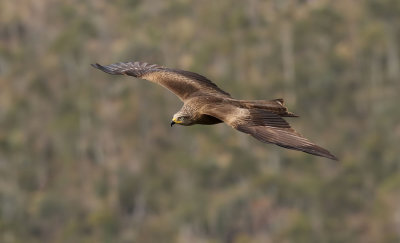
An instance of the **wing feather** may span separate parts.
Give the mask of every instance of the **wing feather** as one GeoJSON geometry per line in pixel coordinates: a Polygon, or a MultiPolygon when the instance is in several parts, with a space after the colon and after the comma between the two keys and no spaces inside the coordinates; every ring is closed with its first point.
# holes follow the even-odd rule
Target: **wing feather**
{"type": "Polygon", "coordinates": [[[176,95],[183,101],[193,96],[210,95],[217,96],[230,97],[229,93],[224,91],[211,81],[205,77],[196,73],[182,70],[168,68],[152,64],[137,62],[128,62],[124,63],[120,62],[104,66],[97,64],[92,64],[92,66],[109,74],[118,75],[126,75],[147,80],[159,84],[168,89],[176,95]]]}
{"type": "Polygon", "coordinates": [[[246,133],[263,142],[275,144],[282,147],[303,152],[336,160],[339,160],[327,150],[311,142],[293,129],[282,117],[266,110],[256,109],[249,109],[237,107],[227,104],[222,104],[218,105],[209,105],[203,109],[204,113],[215,117],[223,121],[234,128],[242,132],[246,133]]]}

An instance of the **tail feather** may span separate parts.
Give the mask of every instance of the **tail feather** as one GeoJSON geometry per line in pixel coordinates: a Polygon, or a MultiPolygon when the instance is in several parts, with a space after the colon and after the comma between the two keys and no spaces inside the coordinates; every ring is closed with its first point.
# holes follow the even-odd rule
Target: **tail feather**
{"type": "Polygon", "coordinates": [[[284,101],[281,97],[277,99],[269,100],[244,100],[242,101],[245,106],[249,108],[253,108],[264,109],[270,111],[283,117],[299,117],[299,116],[291,112],[290,113],[285,105],[284,107],[284,101]]]}

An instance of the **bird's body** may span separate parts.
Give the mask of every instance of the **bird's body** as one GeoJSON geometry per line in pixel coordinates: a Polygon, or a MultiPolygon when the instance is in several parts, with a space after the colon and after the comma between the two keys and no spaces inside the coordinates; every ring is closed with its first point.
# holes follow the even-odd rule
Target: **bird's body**
{"type": "Polygon", "coordinates": [[[177,118],[181,114],[187,114],[188,116],[185,122],[180,124],[188,126],[198,124],[206,125],[210,125],[217,124],[223,122],[219,119],[215,117],[208,115],[201,111],[210,103],[219,103],[223,102],[223,99],[219,97],[207,96],[200,96],[191,98],[185,102],[183,106],[179,112],[177,118]]]}
{"type": "Polygon", "coordinates": [[[224,91],[208,79],[196,73],[137,62],[129,62],[127,63],[118,63],[105,66],[97,64],[92,64],[92,66],[110,74],[127,75],[155,82],[168,89],[180,98],[184,103],[182,107],[173,117],[171,125],[177,124],[188,126],[197,124],[210,125],[221,123],[223,122],[240,131],[251,135],[262,142],[271,143],[290,149],[299,150],[311,154],[337,160],[337,158],[325,149],[312,143],[295,131],[282,117],[298,117],[286,109],[283,99],[265,100],[239,100],[232,98],[230,94],[224,91]]]}

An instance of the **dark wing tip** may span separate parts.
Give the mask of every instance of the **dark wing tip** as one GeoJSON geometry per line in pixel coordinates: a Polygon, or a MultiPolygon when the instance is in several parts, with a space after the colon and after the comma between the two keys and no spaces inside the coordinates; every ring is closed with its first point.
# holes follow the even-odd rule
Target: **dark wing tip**
{"type": "Polygon", "coordinates": [[[111,69],[109,66],[103,66],[97,63],[95,64],[91,64],[91,66],[100,70],[104,72],[109,74],[118,75],[123,74],[121,73],[116,70],[111,69]]]}
{"type": "Polygon", "coordinates": [[[301,151],[303,151],[307,153],[323,157],[331,159],[336,161],[340,161],[339,160],[336,156],[332,154],[327,150],[317,145],[313,144],[309,147],[305,147],[305,149],[301,151]]]}
{"type": "Polygon", "coordinates": [[[329,153],[329,155],[328,153],[325,157],[336,161],[340,161],[339,160],[335,155],[329,153]]]}
{"type": "Polygon", "coordinates": [[[99,64],[97,63],[93,64],[90,64],[92,67],[97,68],[102,65],[99,64]]]}

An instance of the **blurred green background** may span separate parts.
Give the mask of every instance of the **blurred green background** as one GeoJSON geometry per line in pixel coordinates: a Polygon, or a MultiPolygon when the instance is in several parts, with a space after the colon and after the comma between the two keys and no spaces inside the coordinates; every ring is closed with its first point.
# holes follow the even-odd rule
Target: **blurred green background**
{"type": "Polygon", "coordinates": [[[296,0],[200,1],[178,0],[85,0],[58,1],[54,0],[0,0],[0,242],[233,242],[237,243],[252,242],[400,242],[400,1],[396,0],[296,0]],[[248,99],[285,98],[289,109],[302,117],[288,120],[298,131],[341,158],[338,162],[264,144],[225,125],[169,128],[170,118],[181,106],[180,100],[160,86],[132,78],[107,75],[90,67],[90,63],[110,64],[115,62],[137,60],[198,72],[206,76],[237,98],[248,99]]]}

